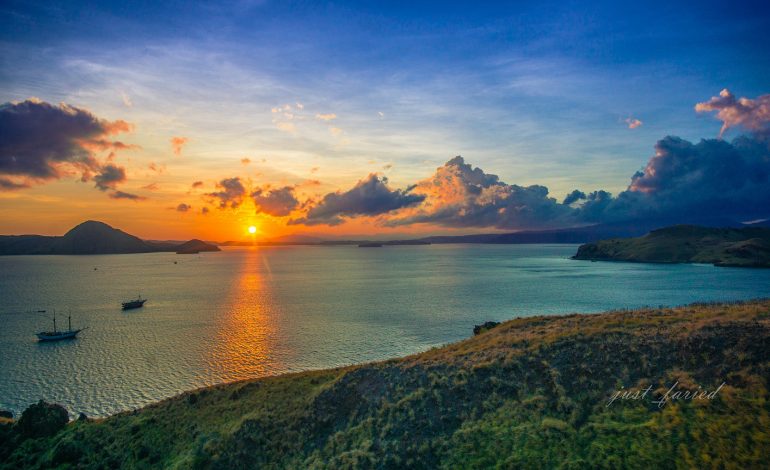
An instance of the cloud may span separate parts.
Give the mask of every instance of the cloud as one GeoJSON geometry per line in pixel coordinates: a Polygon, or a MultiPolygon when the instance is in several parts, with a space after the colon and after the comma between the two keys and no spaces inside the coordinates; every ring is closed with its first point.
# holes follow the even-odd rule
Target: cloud
{"type": "Polygon", "coordinates": [[[347,191],[326,194],[321,201],[311,207],[304,218],[290,220],[289,224],[297,224],[314,225],[318,224],[337,225],[344,222],[343,217],[368,216],[375,216],[417,204],[425,200],[425,195],[411,194],[408,190],[390,189],[387,184],[387,178],[371,174],[366,178],[360,181],[351,189],[347,191]]]}
{"type": "Polygon", "coordinates": [[[221,191],[207,193],[207,196],[209,196],[217,201],[221,209],[228,208],[226,207],[235,208],[241,204],[246,191],[239,177],[233,177],[221,180],[216,186],[221,191]]]}
{"type": "Polygon", "coordinates": [[[628,126],[629,129],[635,129],[642,126],[643,122],[638,119],[630,117],[624,120],[624,121],[628,126]]]}
{"type": "Polygon", "coordinates": [[[294,133],[296,131],[296,127],[293,123],[289,122],[278,122],[277,121],[276,126],[279,130],[290,133],[294,133]]]}
{"type": "Polygon", "coordinates": [[[187,137],[175,136],[170,139],[170,141],[174,155],[181,156],[182,151],[184,147],[189,140],[187,137]]]}
{"type": "Polygon", "coordinates": [[[201,214],[203,215],[207,215],[209,212],[209,208],[204,206],[204,207],[201,208],[201,214]]]}
{"type": "Polygon", "coordinates": [[[568,205],[575,203],[580,200],[586,199],[586,194],[579,190],[575,189],[569,194],[565,198],[561,204],[568,205]]]}
{"type": "Polygon", "coordinates": [[[81,172],[81,180],[86,181],[95,173],[99,173],[103,164],[96,157],[95,152],[106,150],[123,150],[136,147],[108,138],[113,135],[132,131],[132,125],[124,121],[110,121],[99,118],[86,110],[63,103],[55,105],[36,99],[29,99],[22,102],[13,102],[0,105],[0,174],[3,178],[2,189],[20,189],[70,175],[74,172],[81,172]]]}
{"type": "Polygon", "coordinates": [[[337,115],[333,113],[324,114],[320,114],[320,113],[315,115],[316,119],[324,121],[329,121],[333,120],[337,118],[337,115]]]}
{"type": "Polygon", "coordinates": [[[449,227],[492,227],[508,229],[522,229],[547,228],[575,224],[573,209],[548,196],[548,190],[545,186],[534,185],[526,187],[507,184],[498,180],[498,176],[485,173],[481,168],[474,168],[458,156],[437,169],[433,176],[417,183],[411,190],[411,194],[423,196],[425,202],[386,221],[386,225],[405,225],[417,223],[431,223],[449,227]]]}
{"type": "Polygon", "coordinates": [[[151,191],[157,191],[160,189],[158,184],[154,182],[141,187],[143,188],[140,188],[146,190],[151,191]]]}
{"type": "Polygon", "coordinates": [[[196,181],[192,183],[191,187],[195,189],[200,188],[204,186],[204,183],[201,181],[196,181]]]}
{"type": "Polygon", "coordinates": [[[131,108],[133,107],[133,103],[129,95],[128,96],[125,92],[121,92],[121,98],[123,103],[127,108],[131,108]]]}
{"type": "Polygon", "coordinates": [[[330,127],[329,130],[332,136],[336,137],[340,136],[343,132],[343,130],[339,128],[335,127],[330,127]]]}
{"type": "Polygon", "coordinates": [[[719,97],[713,97],[709,100],[695,105],[696,112],[708,112],[717,111],[717,118],[723,122],[719,135],[721,137],[731,127],[741,126],[746,129],[757,132],[768,131],[770,120],[770,94],[761,95],[755,99],[741,98],[737,99],[726,87],[720,93],[719,97]]]}
{"type": "Polygon", "coordinates": [[[117,190],[110,193],[109,197],[113,199],[126,199],[130,200],[137,201],[145,200],[146,198],[141,196],[121,191],[117,190]]]}
{"type": "Polygon", "coordinates": [[[126,175],[125,168],[112,164],[107,164],[100,169],[99,173],[94,176],[93,180],[95,183],[95,187],[102,191],[106,191],[111,189],[115,189],[115,187],[118,183],[122,183],[126,181],[126,175]]]}
{"type": "Polygon", "coordinates": [[[251,160],[248,158],[243,158],[239,161],[244,165],[247,165],[251,163],[251,160]]]}
{"type": "Polygon", "coordinates": [[[770,146],[767,138],[760,135],[736,137],[731,143],[718,139],[705,139],[696,144],[680,138],[669,136],[657,142],[654,155],[648,162],[644,169],[633,176],[627,189],[614,198],[603,192],[589,196],[580,210],[580,219],[593,222],[609,222],[633,220],[660,221],[664,223],[678,223],[728,219],[735,221],[756,219],[770,216],[770,146]]]}
{"type": "Polygon", "coordinates": [[[265,213],[272,216],[281,217],[289,215],[293,210],[299,206],[299,202],[294,195],[294,187],[289,186],[278,188],[259,188],[252,192],[251,196],[255,202],[257,213],[265,213]]]}
{"type": "Polygon", "coordinates": [[[187,212],[192,209],[192,206],[189,205],[185,203],[181,203],[176,207],[176,211],[181,212],[187,212]]]}

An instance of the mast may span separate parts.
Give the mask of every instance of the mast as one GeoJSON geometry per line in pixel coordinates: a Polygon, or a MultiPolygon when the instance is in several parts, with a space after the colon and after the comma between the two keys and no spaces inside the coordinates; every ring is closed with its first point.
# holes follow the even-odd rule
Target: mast
{"type": "Polygon", "coordinates": [[[71,324],[71,315],[69,315],[68,318],[68,323],[69,331],[72,331],[71,324]]]}
{"type": "Polygon", "coordinates": [[[54,333],[56,333],[56,324],[55,309],[53,312],[53,321],[54,329],[54,333]]]}

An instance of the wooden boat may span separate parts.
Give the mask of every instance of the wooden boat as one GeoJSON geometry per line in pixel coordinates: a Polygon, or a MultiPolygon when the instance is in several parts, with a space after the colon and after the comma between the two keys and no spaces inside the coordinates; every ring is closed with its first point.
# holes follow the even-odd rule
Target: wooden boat
{"type": "Polygon", "coordinates": [[[125,302],[122,302],[122,308],[123,310],[134,309],[142,307],[147,300],[148,299],[142,299],[140,295],[137,299],[125,302]]]}
{"type": "MultiPolygon", "coordinates": [[[[56,341],[66,339],[74,339],[78,333],[87,328],[84,328],[73,330],[71,324],[71,316],[68,316],[68,330],[62,331],[57,330],[55,312],[54,310],[53,323],[53,331],[46,331],[35,333],[39,341],[56,341]]],[[[38,311],[38,313],[43,313],[46,311],[38,311]]]]}

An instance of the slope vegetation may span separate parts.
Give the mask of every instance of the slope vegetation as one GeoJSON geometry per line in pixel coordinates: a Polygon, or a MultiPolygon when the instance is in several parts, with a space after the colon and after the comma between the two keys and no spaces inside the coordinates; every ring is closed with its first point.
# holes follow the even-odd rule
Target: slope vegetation
{"type": "Polygon", "coordinates": [[[602,260],[665,263],[706,263],[721,266],[750,267],[770,267],[770,229],[761,227],[733,228],[712,228],[682,225],[652,231],[648,234],[639,238],[612,239],[581,245],[573,259],[588,260],[602,260]]]}

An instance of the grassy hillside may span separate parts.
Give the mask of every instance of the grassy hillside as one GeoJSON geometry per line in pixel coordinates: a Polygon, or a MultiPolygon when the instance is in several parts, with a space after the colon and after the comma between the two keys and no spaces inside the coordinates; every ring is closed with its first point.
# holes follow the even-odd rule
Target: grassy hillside
{"type": "Polygon", "coordinates": [[[652,231],[643,237],[612,239],[581,245],[573,258],[585,260],[602,260],[669,263],[706,263],[721,266],[752,267],[770,267],[770,229],[761,227],[733,228],[714,228],[680,225],[652,231]]]}
{"type": "Polygon", "coordinates": [[[20,424],[0,424],[0,467],[143,468],[573,468],[689,468],[767,468],[770,445],[770,300],[745,303],[704,305],[583,315],[515,319],[461,342],[405,358],[338,369],[279,376],[194,391],[135,412],[121,414],[102,420],[72,422],[52,437],[24,437],[20,424]],[[677,391],[713,390],[726,383],[712,399],[670,401],[661,408],[652,402],[678,381],[677,391]],[[619,400],[607,407],[608,400],[620,389],[642,389],[652,386],[649,399],[619,400]]]}

